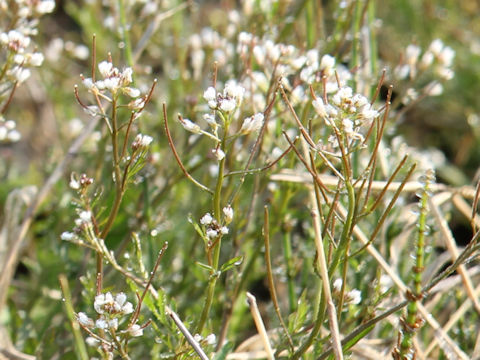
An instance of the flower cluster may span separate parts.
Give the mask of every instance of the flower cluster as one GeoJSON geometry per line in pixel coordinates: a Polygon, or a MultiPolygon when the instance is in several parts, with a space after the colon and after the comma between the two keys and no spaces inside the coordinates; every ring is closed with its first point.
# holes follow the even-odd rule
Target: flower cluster
{"type": "Polygon", "coordinates": [[[209,87],[204,93],[203,97],[207,102],[210,109],[215,110],[219,110],[225,113],[232,113],[235,109],[239,107],[241,103],[245,93],[245,88],[237,84],[236,81],[230,80],[225,85],[223,92],[218,93],[214,87],[209,87]]]}
{"type": "Polygon", "coordinates": [[[363,135],[360,133],[363,126],[368,124],[379,115],[378,111],[373,109],[367,98],[360,94],[353,94],[353,90],[349,87],[341,87],[331,98],[331,102],[327,103],[320,98],[316,98],[311,102],[317,113],[325,122],[329,127],[333,128],[334,132],[329,139],[329,143],[334,147],[338,147],[340,141],[347,147],[351,146],[356,141],[363,141],[363,135]]]}
{"type": "Polygon", "coordinates": [[[132,303],[128,302],[126,294],[121,292],[115,295],[108,292],[96,296],[94,302],[94,308],[97,314],[97,318],[95,321],[84,312],[80,312],[76,315],[78,323],[90,334],[94,341],[89,341],[94,344],[100,341],[104,342],[109,340],[104,335],[106,333],[116,337],[121,336],[125,338],[130,337],[138,337],[143,335],[143,330],[145,326],[141,326],[134,321],[130,321],[126,327],[119,331],[119,327],[126,316],[134,312],[134,308],[132,303]],[[103,335],[95,333],[95,329],[103,332],[103,335]]]}
{"type": "Polygon", "coordinates": [[[21,139],[21,135],[16,129],[16,122],[12,120],[5,120],[0,114],[0,143],[3,142],[16,142],[21,139]]]}
{"type": "Polygon", "coordinates": [[[103,78],[102,80],[93,81],[92,78],[83,78],[83,83],[88,90],[96,94],[101,94],[110,101],[113,101],[102,94],[106,90],[110,92],[115,99],[119,93],[122,93],[129,96],[129,97],[136,98],[140,96],[140,90],[129,86],[133,81],[132,76],[133,72],[131,67],[127,67],[121,71],[117,68],[113,66],[112,62],[108,61],[103,61],[98,64],[99,71],[103,78]]]}
{"type": "MultiPolygon", "coordinates": [[[[443,91],[442,84],[438,81],[444,81],[451,80],[454,76],[454,72],[452,69],[455,52],[451,47],[445,45],[440,39],[435,39],[423,54],[419,46],[412,44],[408,45],[405,50],[403,61],[395,68],[394,73],[397,79],[408,79],[412,80],[417,78],[422,74],[430,70],[436,79],[427,84],[424,89],[425,94],[431,96],[440,95],[443,91]]],[[[418,94],[412,89],[408,89],[403,101],[406,104],[418,97],[418,94]]]]}
{"type": "Polygon", "coordinates": [[[233,219],[234,213],[233,208],[229,205],[223,208],[223,220],[221,225],[210,213],[207,213],[201,217],[200,222],[203,228],[202,233],[209,242],[214,241],[220,237],[229,233],[229,228],[226,226],[231,223],[233,219]]]}
{"type": "MultiPolygon", "coordinates": [[[[38,32],[37,28],[38,20],[42,15],[53,11],[55,7],[55,0],[42,0],[36,1],[22,0],[18,0],[11,2],[4,0],[0,0],[0,44],[0,62],[2,65],[2,70],[0,76],[0,104],[4,103],[14,92],[17,86],[27,80],[31,76],[30,67],[38,67],[42,65],[44,58],[43,54],[37,50],[36,45],[32,39],[38,32]]],[[[0,142],[16,142],[21,138],[20,133],[15,129],[16,125],[13,120],[6,120],[0,115],[0,142]]]]}

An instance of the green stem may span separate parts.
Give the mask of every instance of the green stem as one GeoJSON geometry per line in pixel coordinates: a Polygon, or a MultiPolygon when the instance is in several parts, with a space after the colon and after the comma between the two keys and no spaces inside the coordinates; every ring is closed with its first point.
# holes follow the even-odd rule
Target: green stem
{"type": "Polygon", "coordinates": [[[337,267],[340,261],[341,256],[345,254],[351,233],[351,229],[355,212],[355,203],[356,201],[354,188],[348,178],[345,179],[345,185],[347,190],[348,198],[348,211],[342,231],[338,246],[334,253],[332,261],[329,268],[329,275],[331,280],[337,267]]]}
{"type": "Polygon", "coordinates": [[[394,357],[396,356],[398,359],[407,360],[415,356],[413,345],[413,340],[418,329],[422,322],[418,316],[418,303],[422,298],[422,273],[424,268],[425,256],[425,237],[427,229],[427,216],[428,210],[429,188],[430,183],[433,177],[433,171],[426,174],[426,180],[419,204],[420,210],[417,228],[417,237],[416,248],[415,265],[413,268],[413,281],[411,294],[407,295],[410,301],[407,307],[407,313],[402,325],[400,348],[395,350],[394,357]]]}
{"type": "MultiPolygon", "coordinates": [[[[210,276],[204,306],[197,326],[195,332],[201,334],[206,322],[213,300],[215,290],[216,282],[219,276],[218,271],[222,236],[220,233],[214,245],[213,253],[212,266],[213,270],[210,276]]],[[[221,196],[224,177],[225,163],[226,157],[219,161],[217,181],[213,198],[214,218],[220,225],[221,221],[221,196]]],[[[221,149],[225,154],[226,146],[226,137],[227,139],[229,121],[228,120],[224,122],[224,132],[221,144],[221,149]]]]}
{"type": "Polygon", "coordinates": [[[124,44],[124,52],[126,61],[129,67],[133,68],[134,63],[133,59],[131,43],[130,36],[127,26],[124,1],[122,0],[118,0],[119,12],[120,21],[122,32],[122,36],[124,44]]]}

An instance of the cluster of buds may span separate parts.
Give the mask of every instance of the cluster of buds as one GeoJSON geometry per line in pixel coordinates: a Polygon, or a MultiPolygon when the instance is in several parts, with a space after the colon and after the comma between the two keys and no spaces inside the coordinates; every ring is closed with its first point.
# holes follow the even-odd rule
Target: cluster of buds
{"type": "Polygon", "coordinates": [[[367,98],[360,94],[353,94],[353,90],[349,87],[342,87],[332,96],[330,104],[320,98],[316,98],[311,102],[317,113],[334,132],[329,139],[329,143],[334,147],[338,147],[340,141],[345,141],[347,146],[352,146],[354,141],[363,141],[363,136],[361,133],[361,128],[369,123],[379,115],[378,111],[373,109],[367,98]]]}
{"type": "Polygon", "coordinates": [[[120,92],[132,98],[136,98],[140,96],[140,90],[129,86],[133,81],[132,77],[133,71],[131,67],[127,67],[121,71],[118,68],[114,67],[111,61],[103,61],[98,64],[99,71],[103,78],[102,80],[98,80],[94,82],[92,78],[82,78],[83,83],[89,91],[95,94],[102,94],[103,97],[110,101],[113,101],[107,97],[102,93],[106,90],[109,91],[115,98],[120,92]]]}
{"type": "Polygon", "coordinates": [[[85,173],[81,174],[79,178],[78,178],[77,174],[73,173],[72,172],[69,184],[70,188],[77,190],[84,189],[93,184],[94,180],[95,179],[88,177],[85,173]]]}

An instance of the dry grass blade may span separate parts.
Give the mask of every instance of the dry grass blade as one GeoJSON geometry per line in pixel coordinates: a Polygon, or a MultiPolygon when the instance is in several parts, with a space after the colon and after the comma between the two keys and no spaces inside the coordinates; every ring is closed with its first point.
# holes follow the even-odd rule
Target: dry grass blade
{"type": "Polygon", "coordinates": [[[266,354],[266,358],[269,360],[273,360],[275,359],[272,347],[262,319],[256,302],[256,298],[248,292],[246,294],[248,304],[258,332],[261,337],[264,347],[266,354]]]}

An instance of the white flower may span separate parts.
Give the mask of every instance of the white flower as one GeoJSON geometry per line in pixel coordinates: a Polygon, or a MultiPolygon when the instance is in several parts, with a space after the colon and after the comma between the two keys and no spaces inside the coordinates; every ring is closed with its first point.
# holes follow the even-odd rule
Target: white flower
{"type": "Polygon", "coordinates": [[[74,233],[70,232],[63,232],[60,237],[62,239],[60,240],[68,241],[72,240],[76,237],[74,233]]]}
{"type": "Polygon", "coordinates": [[[107,329],[108,325],[107,321],[105,319],[101,318],[96,320],[95,325],[98,329],[102,329],[103,330],[107,329]]]}
{"type": "Polygon", "coordinates": [[[242,134],[248,134],[252,132],[254,132],[258,130],[262,127],[263,123],[264,117],[263,113],[258,113],[254,115],[245,119],[240,130],[241,135],[242,134]]]}
{"type": "Polygon", "coordinates": [[[228,227],[224,226],[220,228],[220,231],[222,235],[225,235],[229,233],[229,231],[228,227]]]}
{"type": "Polygon", "coordinates": [[[129,96],[133,98],[139,97],[141,93],[139,89],[128,87],[124,87],[123,90],[124,93],[129,96]]]}
{"type": "Polygon", "coordinates": [[[204,339],[206,340],[207,344],[212,345],[214,345],[216,342],[216,338],[215,334],[211,334],[209,335],[204,339]]]}
{"type": "Polygon", "coordinates": [[[133,325],[132,325],[128,331],[129,331],[130,335],[134,337],[138,337],[143,335],[143,329],[140,325],[136,324],[135,324],[133,325]]]}
{"type": "Polygon", "coordinates": [[[410,65],[414,65],[416,63],[421,51],[420,47],[416,45],[411,44],[409,45],[408,45],[405,51],[406,62],[410,65]]]}
{"type": "Polygon", "coordinates": [[[44,57],[42,53],[40,53],[36,52],[38,53],[34,53],[30,56],[29,63],[33,66],[41,66],[44,60],[44,57]]]}
{"type": "Polygon", "coordinates": [[[434,39],[436,40],[433,40],[429,47],[429,49],[434,55],[438,56],[442,50],[444,46],[443,42],[439,39],[434,39]]]}
{"type": "Polygon", "coordinates": [[[55,6],[55,1],[51,0],[44,0],[38,2],[35,9],[38,13],[43,14],[50,13],[54,10],[55,6]]]}
{"type": "Polygon", "coordinates": [[[327,75],[328,76],[332,74],[332,71],[335,65],[335,58],[330,55],[327,54],[323,56],[320,62],[320,70],[323,70],[326,76],[327,75]]]}
{"type": "Polygon", "coordinates": [[[8,133],[7,138],[8,140],[12,142],[16,142],[20,140],[21,138],[21,133],[16,130],[12,130],[8,133]]]}
{"type": "Polygon", "coordinates": [[[213,218],[210,213],[207,213],[200,219],[200,223],[203,225],[208,225],[212,223],[213,219],[213,218]]]}
{"type": "Polygon", "coordinates": [[[334,290],[338,292],[342,291],[341,290],[342,284],[343,284],[343,280],[340,278],[338,278],[334,281],[333,286],[334,290]]]}
{"type": "Polygon", "coordinates": [[[226,223],[229,224],[233,219],[233,217],[234,213],[233,208],[229,205],[223,208],[223,210],[224,218],[226,223]]]}
{"type": "Polygon", "coordinates": [[[226,84],[224,88],[223,95],[227,97],[232,97],[239,102],[242,100],[245,92],[245,88],[237,84],[234,80],[229,80],[226,84]]]}
{"type": "Polygon", "coordinates": [[[181,123],[185,130],[189,131],[193,133],[198,134],[202,133],[200,126],[192,122],[191,120],[187,119],[182,119],[181,123]]]}
{"type": "Polygon", "coordinates": [[[112,304],[113,302],[113,298],[112,293],[108,292],[104,294],[100,294],[95,297],[94,304],[94,309],[95,309],[97,313],[102,314],[105,312],[104,306],[107,304],[112,304]]]}
{"type": "Polygon", "coordinates": [[[211,150],[213,151],[212,152],[217,159],[219,161],[225,158],[225,154],[223,150],[219,148],[215,148],[211,150]]]}
{"type": "Polygon", "coordinates": [[[106,78],[110,76],[111,75],[113,66],[111,62],[105,61],[103,61],[98,64],[99,71],[104,78],[106,78]]]}
{"type": "Polygon", "coordinates": [[[92,319],[91,319],[83,312],[79,312],[77,315],[77,320],[82,326],[87,327],[93,327],[94,323],[92,319]]]}
{"type": "Polygon", "coordinates": [[[211,127],[216,128],[218,125],[215,120],[215,116],[211,114],[205,114],[204,113],[203,118],[211,127]]]}
{"type": "Polygon", "coordinates": [[[216,91],[214,87],[208,87],[206,91],[205,91],[203,95],[204,99],[208,102],[214,100],[216,100],[216,91]]]}
{"type": "Polygon", "coordinates": [[[208,229],[206,232],[206,236],[210,239],[216,238],[218,236],[218,232],[216,230],[212,229],[208,229]]]}
{"type": "Polygon", "coordinates": [[[425,88],[425,93],[430,96],[436,96],[441,95],[443,91],[443,85],[437,82],[430,82],[425,88]]]}
{"type": "Polygon", "coordinates": [[[314,100],[313,99],[312,104],[313,106],[318,115],[319,115],[322,117],[326,117],[327,115],[326,109],[323,100],[320,98],[318,98],[314,100]]]}
{"type": "Polygon", "coordinates": [[[355,304],[356,305],[360,303],[362,299],[361,295],[361,291],[356,289],[353,289],[346,294],[346,298],[350,301],[347,301],[351,304],[355,304]]]}
{"type": "Polygon", "coordinates": [[[150,136],[146,135],[138,134],[135,139],[136,140],[132,143],[132,147],[136,148],[137,147],[147,147],[150,145],[153,140],[154,139],[150,136]]]}
{"type": "Polygon", "coordinates": [[[92,215],[90,211],[81,211],[79,214],[79,218],[82,222],[86,223],[90,223],[92,215]]]}
{"type": "Polygon", "coordinates": [[[197,334],[194,335],[194,339],[196,342],[200,342],[202,340],[202,336],[201,335],[197,333],[197,334]]]}
{"type": "Polygon", "coordinates": [[[225,98],[220,100],[219,108],[223,111],[228,113],[229,112],[230,112],[236,108],[237,104],[234,98],[225,98]]]}
{"type": "Polygon", "coordinates": [[[131,67],[126,67],[123,71],[121,75],[122,81],[122,85],[125,86],[130,84],[133,80],[132,75],[133,75],[133,71],[131,67]]]}

